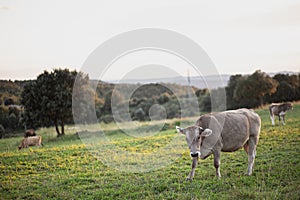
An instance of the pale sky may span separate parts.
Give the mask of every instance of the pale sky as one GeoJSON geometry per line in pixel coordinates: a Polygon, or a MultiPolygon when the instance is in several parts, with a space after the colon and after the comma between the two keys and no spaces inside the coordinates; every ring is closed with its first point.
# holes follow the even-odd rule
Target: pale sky
{"type": "MultiPolygon", "coordinates": [[[[59,67],[80,70],[87,57],[100,45],[114,36],[125,32],[141,28],[158,28],[172,30],[188,37],[200,45],[212,60],[220,74],[252,73],[257,69],[267,72],[289,71],[300,72],[300,0],[275,0],[263,1],[259,0],[247,1],[229,0],[225,1],[173,0],[153,0],[149,1],[137,0],[129,0],[123,1],[109,0],[105,1],[97,0],[93,1],[85,0],[0,0],[0,79],[32,79],[44,71],[59,67]]],[[[111,73],[107,72],[106,79],[117,79],[125,74],[120,74],[117,66],[111,73]]],[[[177,61],[177,72],[185,76],[187,69],[177,61]]],[[[131,64],[137,65],[137,61],[131,64]]]]}

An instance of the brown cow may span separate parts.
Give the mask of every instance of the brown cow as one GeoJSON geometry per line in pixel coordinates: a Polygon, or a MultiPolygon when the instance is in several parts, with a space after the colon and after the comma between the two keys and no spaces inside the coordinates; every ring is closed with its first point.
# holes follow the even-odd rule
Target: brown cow
{"type": "Polygon", "coordinates": [[[185,128],[176,127],[178,132],[184,134],[190,150],[190,154],[193,159],[192,164],[192,168],[186,180],[193,180],[195,169],[198,162],[198,158],[204,159],[213,154],[214,156],[214,164],[216,171],[216,176],[221,178],[220,169],[220,157],[221,151],[226,152],[233,152],[243,147],[248,155],[248,168],[246,174],[251,176],[253,169],[254,161],[256,154],[256,147],[258,142],[261,124],[261,120],[258,114],[256,114],[253,110],[243,109],[237,109],[239,110],[234,110],[216,113],[207,114],[200,116],[195,125],[185,128]]]}
{"type": "Polygon", "coordinates": [[[33,129],[30,129],[26,130],[24,134],[24,138],[29,137],[36,136],[35,130],[33,129]]]}
{"type": "Polygon", "coordinates": [[[23,148],[28,148],[30,146],[40,146],[38,147],[42,146],[42,137],[40,136],[33,136],[31,137],[23,138],[21,142],[19,148],[18,146],[19,150],[23,148]]]}
{"type": "Polygon", "coordinates": [[[279,120],[279,124],[280,126],[281,116],[283,120],[282,123],[284,126],[285,124],[285,116],[286,112],[293,109],[293,107],[291,103],[287,102],[288,103],[273,103],[269,106],[270,116],[271,121],[273,126],[275,125],[275,115],[278,116],[279,120]]]}

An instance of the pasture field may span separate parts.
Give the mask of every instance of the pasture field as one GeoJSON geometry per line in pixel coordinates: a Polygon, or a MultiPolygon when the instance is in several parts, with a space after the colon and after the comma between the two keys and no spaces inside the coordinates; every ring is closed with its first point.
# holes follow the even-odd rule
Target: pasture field
{"type": "MultiPolygon", "coordinates": [[[[272,127],[267,108],[256,110],[263,120],[254,168],[253,176],[244,176],[247,166],[247,156],[242,149],[233,153],[221,153],[221,172],[222,176],[221,180],[216,179],[212,156],[204,160],[200,160],[196,171],[194,180],[190,182],[185,181],[191,166],[188,148],[169,165],[153,171],[132,173],[124,171],[120,171],[105,165],[91,154],[75,133],[75,129],[68,127],[66,136],[56,139],[53,127],[38,130],[37,134],[43,136],[44,146],[40,148],[32,147],[18,151],[17,147],[22,137],[11,138],[0,140],[0,199],[300,199],[300,103],[294,105],[294,110],[287,113],[286,126],[279,126],[276,118],[276,126],[272,127]]],[[[106,125],[107,130],[110,131],[115,144],[129,151],[151,152],[163,145],[167,144],[176,133],[175,128],[176,120],[172,120],[163,131],[156,135],[139,138],[133,137],[126,138],[114,125],[106,125]]],[[[119,157],[120,163],[127,157],[119,157]]]]}

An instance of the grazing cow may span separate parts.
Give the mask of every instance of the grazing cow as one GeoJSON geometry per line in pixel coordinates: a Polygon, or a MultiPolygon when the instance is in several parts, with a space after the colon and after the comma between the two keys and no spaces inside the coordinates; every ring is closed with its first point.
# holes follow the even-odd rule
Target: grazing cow
{"type": "Polygon", "coordinates": [[[21,142],[19,148],[18,146],[19,150],[23,148],[28,148],[30,146],[42,146],[42,137],[40,136],[33,136],[31,137],[23,138],[21,142]]]}
{"type": "Polygon", "coordinates": [[[285,124],[285,116],[286,112],[292,109],[293,109],[292,104],[288,102],[286,103],[273,103],[269,106],[270,116],[272,123],[273,127],[275,124],[275,115],[278,116],[279,120],[279,124],[280,126],[281,116],[283,121],[282,122],[284,126],[285,124]]]}
{"type": "Polygon", "coordinates": [[[244,149],[248,155],[248,168],[246,174],[251,175],[256,154],[256,147],[258,142],[261,124],[261,120],[258,114],[256,114],[253,110],[243,109],[237,109],[239,110],[234,110],[216,113],[207,114],[200,116],[195,125],[185,128],[176,127],[178,132],[184,134],[190,150],[190,154],[193,160],[192,163],[192,168],[186,180],[193,180],[195,169],[198,162],[198,158],[204,159],[213,153],[214,157],[214,164],[216,171],[216,175],[219,179],[221,177],[220,170],[220,155],[221,151],[226,152],[232,152],[244,147],[244,149]]]}
{"type": "Polygon", "coordinates": [[[25,138],[28,137],[36,136],[35,130],[33,129],[29,129],[25,131],[24,136],[25,138]]]}

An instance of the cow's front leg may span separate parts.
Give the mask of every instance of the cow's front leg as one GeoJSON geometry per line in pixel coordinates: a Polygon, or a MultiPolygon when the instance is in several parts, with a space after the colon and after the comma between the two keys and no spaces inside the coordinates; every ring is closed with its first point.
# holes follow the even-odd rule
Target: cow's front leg
{"type": "Polygon", "coordinates": [[[283,118],[282,119],[282,124],[285,125],[285,111],[284,113],[283,111],[279,113],[279,119],[283,118]]]}
{"type": "Polygon", "coordinates": [[[194,157],[192,163],[192,168],[187,178],[186,179],[187,181],[191,181],[193,179],[195,171],[195,169],[197,165],[198,161],[198,157],[194,157]]]}
{"type": "Polygon", "coordinates": [[[221,152],[219,151],[214,151],[214,164],[216,171],[216,176],[217,178],[221,178],[220,169],[220,156],[221,152]]]}

